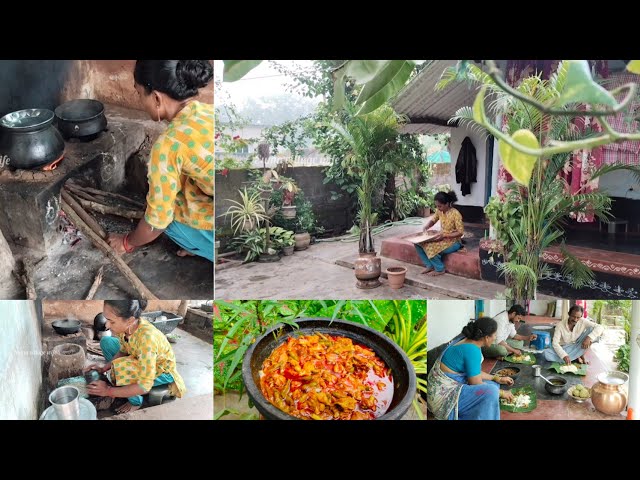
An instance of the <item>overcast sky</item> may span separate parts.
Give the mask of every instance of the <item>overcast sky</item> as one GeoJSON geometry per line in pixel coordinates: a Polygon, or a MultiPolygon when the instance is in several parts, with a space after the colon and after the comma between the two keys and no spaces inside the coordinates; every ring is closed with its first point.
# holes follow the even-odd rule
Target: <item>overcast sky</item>
{"type": "MultiPolygon", "coordinates": [[[[227,83],[222,83],[222,93],[228,94],[235,105],[243,105],[247,98],[251,98],[275,95],[282,93],[286,93],[285,86],[287,82],[287,77],[281,74],[270,66],[269,61],[265,61],[252,70],[243,78],[235,82],[227,83]]],[[[312,60],[282,60],[277,62],[289,67],[294,64],[306,66],[311,64],[312,60]]],[[[224,64],[222,60],[215,60],[214,67],[215,78],[222,80],[224,64]]],[[[224,94],[220,96],[224,99],[224,94]]]]}

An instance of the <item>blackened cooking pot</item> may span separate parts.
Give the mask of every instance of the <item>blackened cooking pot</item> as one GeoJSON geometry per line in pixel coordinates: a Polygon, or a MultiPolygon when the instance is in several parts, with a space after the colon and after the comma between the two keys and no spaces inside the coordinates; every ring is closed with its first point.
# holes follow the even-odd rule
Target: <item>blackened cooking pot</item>
{"type": "Polygon", "coordinates": [[[62,157],[65,147],[63,138],[53,125],[54,112],[46,109],[28,109],[9,113],[0,119],[0,157],[6,158],[10,167],[16,169],[32,169],[49,164],[62,157]]]}
{"type": "Polygon", "coordinates": [[[77,99],[65,103],[59,106],[55,109],[56,125],[61,134],[67,138],[75,138],[88,137],[96,134],[106,129],[107,125],[107,120],[104,111],[104,106],[100,101],[89,99],[77,99]]]}
{"type": "Polygon", "coordinates": [[[242,366],[242,377],[249,396],[260,413],[269,420],[294,420],[298,419],[282,411],[268,401],[263,394],[260,387],[260,371],[264,361],[274,349],[286,341],[290,335],[310,335],[316,332],[350,338],[355,342],[373,350],[392,372],[394,392],[388,410],[375,420],[397,420],[403,417],[412,404],[416,391],[416,377],[413,365],[402,349],[388,337],[373,329],[356,323],[325,318],[296,319],[299,329],[287,324],[281,324],[272,328],[254,342],[245,354],[242,366]]]}
{"type": "Polygon", "coordinates": [[[56,332],[62,335],[74,334],[80,331],[81,325],[80,321],[74,320],[64,319],[66,320],[57,320],[52,322],[52,326],[56,332]]]}

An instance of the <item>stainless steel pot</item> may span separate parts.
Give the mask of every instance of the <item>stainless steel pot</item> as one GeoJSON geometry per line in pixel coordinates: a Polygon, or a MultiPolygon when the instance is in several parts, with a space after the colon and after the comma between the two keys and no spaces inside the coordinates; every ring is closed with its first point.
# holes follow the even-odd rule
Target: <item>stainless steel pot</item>
{"type": "Polygon", "coordinates": [[[0,157],[6,158],[10,167],[16,169],[34,169],[51,163],[63,156],[65,147],[63,138],[53,125],[54,113],[46,109],[28,109],[9,113],[0,119],[0,157]]]}

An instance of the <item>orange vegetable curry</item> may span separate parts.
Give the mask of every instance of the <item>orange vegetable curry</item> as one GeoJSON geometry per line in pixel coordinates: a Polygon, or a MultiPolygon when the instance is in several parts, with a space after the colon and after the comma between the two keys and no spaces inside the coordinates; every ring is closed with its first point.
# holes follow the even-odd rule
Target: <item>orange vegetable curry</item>
{"type": "Polygon", "coordinates": [[[339,420],[373,419],[385,413],[393,397],[393,378],[390,370],[372,349],[354,343],[348,338],[315,333],[315,334],[288,338],[286,342],[276,348],[264,362],[260,374],[261,391],[270,402],[284,412],[302,419],[339,420]]]}

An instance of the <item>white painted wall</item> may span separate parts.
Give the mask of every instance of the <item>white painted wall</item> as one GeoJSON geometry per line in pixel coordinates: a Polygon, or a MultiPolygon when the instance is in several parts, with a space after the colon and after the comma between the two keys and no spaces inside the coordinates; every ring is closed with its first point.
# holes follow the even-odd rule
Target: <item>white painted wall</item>
{"type": "Polygon", "coordinates": [[[640,198],[640,186],[633,175],[625,171],[616,171],[604,175],[600,178],[599,185],[600,189],[613,197],[620,197],[639,200],[640,198]],[[634,190],[629,191],[630,187],[634,190]]]}
{"type": "Polygon", "coordinates": [[[485,187],[486,165],[486,134],[471,130],[463,126],[451,129],[451,138],[449,146],[452,161],[449,182],[458,196],[458,205],[476,206],[485,207],[485,187]],[[477,182],[471,184],[471,194],[463,197],[460,190],[461,185],[456,183],[455,178],[455,166],[460,150],[462,142],[467,135],[470,138],[476,150],[477,164],[477,174],[476,178],[477,182]]]}
{"type": "Polygon", "coordinates": [[[506,310],[506,300],[486,300],[484,303],[485,312],[485,316],[494,317],[498,314],[506,310]]]}
{"type": "Polygon", "coordinates": [[[428,351],[452,339],[461,332],[462,328],[475,316],[475,304],[473,300],[428,300],[428,322],[427,326],[428,332],[428,351]]]}
{"type": "Polygon", "coordinates": [[[0,420],[37,420],[38,414],[39,396],[42,382],[41,355],[41,328],[38,320],[33,301],[16,301],[0,300],[0,420]]]}

